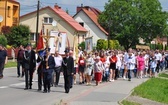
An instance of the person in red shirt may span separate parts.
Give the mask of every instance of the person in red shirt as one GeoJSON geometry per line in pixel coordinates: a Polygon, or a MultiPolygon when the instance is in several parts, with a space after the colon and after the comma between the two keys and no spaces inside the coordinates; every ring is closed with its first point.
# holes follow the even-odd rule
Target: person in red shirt
{"type": "Polygon", "coordinates": [[[104,64],[106,62],[106,58],[103,52],[100,54],[100,61],[104,64]]]}
{"type": "Polygon", "coordinates": [[[112,52],[112,54],[110,58],[109,57],[110,65],[110,69],[109,67],[110,71],[110,77],[109,81],[112,82],[110,81],[114,81],[115,75],[116,65],[117,59],[116,54],[117,56],[117,52],[112,52]]]}

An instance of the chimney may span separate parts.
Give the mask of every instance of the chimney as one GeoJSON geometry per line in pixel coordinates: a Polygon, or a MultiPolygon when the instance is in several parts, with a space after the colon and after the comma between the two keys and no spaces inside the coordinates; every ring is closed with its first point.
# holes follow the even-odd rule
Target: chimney
{"type": "Polygon", "coordinates": [[[83,4],[81,4],[81,7],[77,7],[76,13],[77,11],[77,13],[83,8],[83,4]]]}
{"type": "Polygon", "coordinates": [[[61,9],[61,7],[59,7],[57,3],[54,5],[55,10],[56,9],[61,9]]]}

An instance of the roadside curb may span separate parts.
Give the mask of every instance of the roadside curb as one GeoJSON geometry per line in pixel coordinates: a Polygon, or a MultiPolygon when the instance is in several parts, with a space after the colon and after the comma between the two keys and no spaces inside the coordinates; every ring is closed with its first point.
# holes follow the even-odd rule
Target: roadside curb
{"type": "Polygon", "coordinates": [[[16,67],[10,67],[6,68],[3,69],[9,69],[18,68],[16,67]]]}
{"type": "MultiPolygon", "coordinates": [[[[131,95],[134,90],[134,88],[142,84],[143,82],[134,87],[126,97],[119,101],[118,102],[119,105],[123,105],[122,102],[122,101],[126,99],[131,95]]],[[[168,78],[161,77],[157,76],[161,73],[164,73],[168,71],[166,68],[165,70],[161,71],[161,72],[156,74],[156,78],[167,79],[168,79],[168,78]]],[[[148,78],[145,82],[149,80],[151,78],[148,78]]]]}

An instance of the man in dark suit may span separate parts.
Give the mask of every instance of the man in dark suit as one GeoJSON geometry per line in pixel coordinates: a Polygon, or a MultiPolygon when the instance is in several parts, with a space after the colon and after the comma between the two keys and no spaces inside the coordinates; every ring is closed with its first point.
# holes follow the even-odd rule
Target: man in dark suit
{"type": "Polygon", "coordinates": [[[24,57],[23,62],[24,60],[24,67],[25,71],[24,69],[25,73],[25,90],[29,89],[27,88],[32,89],[32,85],[33,73],[36,67],[36,64],[35,51],[32,50],[31,44],[27,44],[26,49],[24,53],[24,57]],[[28,84],[28,80],[29,78],[29,82],[28,84]]]}
{"type": "Polygon", "coordinates": [[[23,65],[23,61],[24,49],[23,45],[20,45],[19,50],[17,56],[17,73],[19,78],[20,76],[23,77],[24,75],[23,65]],[[20,75],[20,65],[22,68],[22,75],[20,75]]]}
{"type": "Polygon", "coordinates": [[[44,85],[44,89],[43,93],[47,93],[48,92],[49,94],[50,90],[50,87],[52,79],[52,75],[55,65],[54,56],[49,53],[49,49],[48,51],[44,57],[44,59],[42,63],[43,67],[44,65],[43,72],[43,77],[44,85]]]}
{"type": "Polygon", "coordinates": [[[7,52],[4,48],[3,45],[0,44],[0,79],[4,78],[3,77],[3,75],[4,65],[7,64],[8,57],[7,56],[7,52]]]}
{"type": "Polygon", "coordinates": [[[68,93],[69,93],[70,87],[71,86],[70,81],[72,74],[73,76],[74,70],[74,61],[72,57],[70,56],[69,55],[69,50],[67,49],[63,52],[65,52],[65,57],[63,59],[62,65],[64,77],[64,84],[65,92],[68,93]]]}

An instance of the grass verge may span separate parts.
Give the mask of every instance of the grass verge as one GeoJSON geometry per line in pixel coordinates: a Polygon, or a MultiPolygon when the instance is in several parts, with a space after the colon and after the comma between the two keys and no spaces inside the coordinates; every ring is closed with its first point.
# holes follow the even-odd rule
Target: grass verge
{"type": "Polygon", "coordinates": [[[168,78],[168,74],[164,73],[162,73],[158,75],[160,76],[158,77],[161,77],[168,78]]]}
{"type": "Polygon", "coordinates": [[[5,66],[5,68],[13,67],[17,67],[17,62],[9,61],[8,62],[5,66]]]}
{"type": "Polygon", "coordinates": [[[141,105],[141,104],[134,102],[129,101],[127,100],[123,100],[121,103],[124,105],[141,105]]]}
{"type": "Polygon", "coordinates": [[[145,98],[159,102],[168,104],[168,97],[167,99],[168,93],[168,80],[164,79],[156,78],[152,78],[147,81],[143,83],[134,89],[133,93],[131,94],[134,95],[135,95],[145,98]]]}

